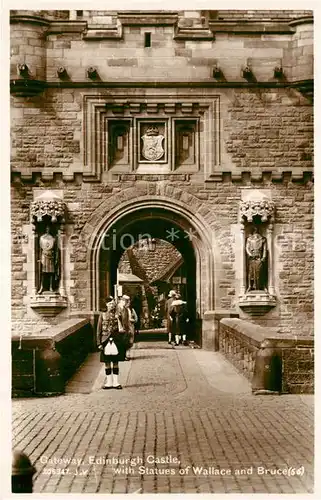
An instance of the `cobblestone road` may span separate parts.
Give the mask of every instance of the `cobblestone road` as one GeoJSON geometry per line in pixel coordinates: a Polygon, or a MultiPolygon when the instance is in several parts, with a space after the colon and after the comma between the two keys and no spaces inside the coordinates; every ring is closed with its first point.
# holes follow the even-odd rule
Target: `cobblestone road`
{"type": "Polygon", "coordinates": [[[13,400],[13,447],[27,452],[37,469],[33,492],[50,493],[96,493],[302,493],[313,492],[313,396],[252,396],[249,385],[220,354],[184,347],[173,349],[162,342],[140,342],[132,352],[132,361],[121,363],[120,379],[125,389],[104,391],[100,388],[104,380],[103,365],[96,380],[98,357],[97,353],[93,354],[78,376],[69,385],[67,394],[56,398],[13,400]],[[93,367],[94,378],[90,381],[89,364],[93,367]],[[81,373],[86,373],[85,380],[81,380],[81,373]]]}

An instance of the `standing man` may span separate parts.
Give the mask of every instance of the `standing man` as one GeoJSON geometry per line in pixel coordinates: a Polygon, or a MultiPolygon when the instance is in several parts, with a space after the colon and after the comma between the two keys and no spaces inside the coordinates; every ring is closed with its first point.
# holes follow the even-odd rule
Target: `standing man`
{"type": "Polygon", "coordinates": [[[171,344],[172,340],[172,319],[170,314],[172,305],[172,302],[176,299],[177,295],[176,291],[172,289],[169,293],[168,298],[165,304],[165,310],[167,322],[168,343],[169,344],[171,344]]]}
{"type": "Polygon", "coordinates": [[[121,362],[130,359],[126,357],[126,352],[130,347],[130,297],[126,295],[123,295],[118,303],[117,309],[118,325],[119,333],[122,338],[122,343],[124,347],[121,356],[121,362]]]}
{"type": "Polygon", "coordinates": [[[118,331],[118,323],[116,315],[116,304],[113,297],[109,296],[106,301],[106,311],[100,314],[97,327],[97,335],[99,346],[97,347],[101,350],[100,359],[101,362],[105,363],[105,370],[106,378],[102,389],[112,389],[110,388],[122,389],[122,387],[118,380],[119,372],[119,361],[121,361],[122,351],[123,349],[121,336],[118,331]]]}
{"type": "Polygon", "coordinates": [[[138,292],[133,298],[131,302],[132,306],[132,307],[135,311],[137,318],[137,320],[135,324],[135,331],[134,342],[137,341],[139,333],[140,327],[141,307],[141,298],[139,294],[138,296],[138,292]]]}
{"type": "Polygon", "coordinates": [[[130,360],[130,350],[133,346],[135,341],[135,336],[136,326],[138,319],[138,317],[135,310],[132,305],[131,301],[130,299],[128,304],[129,318],[129,336],[128,349],[126,353],[126,358],[130,360]]]}

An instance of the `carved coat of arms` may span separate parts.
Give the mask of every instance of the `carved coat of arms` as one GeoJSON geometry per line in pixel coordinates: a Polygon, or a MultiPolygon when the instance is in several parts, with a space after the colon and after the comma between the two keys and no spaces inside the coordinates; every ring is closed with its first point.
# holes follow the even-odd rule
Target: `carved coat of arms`
{"type": "Polygon", "coordinates": [[[144,158],[150,161],[156,161],[162,158],[164,154],[164,150],[162,145],[164,138],[164,136],[160,134],[158,128],[154,126],[148,128],[146,132],[142,137],[143,142],[142,155],[144,158]]]}

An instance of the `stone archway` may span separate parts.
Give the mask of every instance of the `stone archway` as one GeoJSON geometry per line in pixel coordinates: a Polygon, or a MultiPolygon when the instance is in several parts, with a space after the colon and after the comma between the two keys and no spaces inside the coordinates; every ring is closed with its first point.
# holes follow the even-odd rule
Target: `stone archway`
{"type": "Polygon", "coordinates": [[[110,198],[97,209],[84,229],[85,236],[90,236],[88,249],[90,265],[91,301],[91,310],[99,310],[99,286],[100,274],[99,270],[100,254],[105,236],[115,225],[130,221],[134,221],[144,213],[147,218],[149,212],[153,218],[166,219],[174,224],[183,231],[191,231],[196,236],[191,239],[191,245],[195,253],[196,265],[196,314],[202,320],[206,311],[215,309],[214,282],[215,243],[213,233],[213,214],[207,212],[206,216],[211,218],[212,225],[199,213],[202,209],[202,202],[195,197],[180,191],[180,195],[190,203],[165,196],[147,195],[137,197],[137,191],[131,189],[119,194],[118,203],[112,206],[110,198]],[[119,204],[119,197],[128,199],[119,204]],[[129,191],[131,191],[132,199],[128,200],[129,191]]]}

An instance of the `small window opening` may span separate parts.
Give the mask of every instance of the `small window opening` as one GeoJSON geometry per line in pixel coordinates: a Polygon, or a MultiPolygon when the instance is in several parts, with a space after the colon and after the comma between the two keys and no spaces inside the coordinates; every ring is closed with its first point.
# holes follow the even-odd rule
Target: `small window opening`
{"type": "Polygon", "coordinates": [[[77,10],[76,13],[77,17],[82,17],[83,15],[83,10],[77,10]]]}
{"type": "Polygon", "coordinates": [[[151,47],[151,33],[145,33],[145,47],[151,47]]]}

